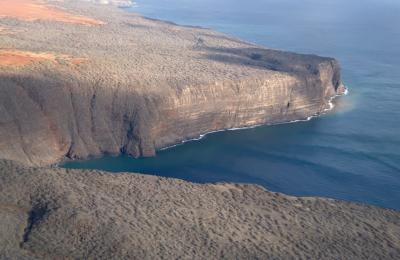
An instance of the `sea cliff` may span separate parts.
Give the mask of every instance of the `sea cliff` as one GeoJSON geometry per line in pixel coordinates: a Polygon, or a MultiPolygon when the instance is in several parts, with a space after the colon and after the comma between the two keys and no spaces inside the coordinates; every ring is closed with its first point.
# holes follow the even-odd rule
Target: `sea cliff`
{"type": "Polygon", "coordinates": [[[0,111],[0,158],[19,161],[29,165],[50,165],[66,158],[79,159],[105,154],[125,153],[134,156],[154,156],[156,150],[211,131],[263,124],[270,124],[302,119],[322,112],[329,106],[328,101],[341,90],[340,68],[336,60],[312,55],[304,55],[269,49],[235,39],[208,29],[182,26],[146,18],[107,6],[71,1],[51,3],[69,14],[57,15],[42,14],[43,19],[6,16],[0,19],[1,28],[6,28],[0,39],[0,55],[4,61],[0,63],[0,111]]]}
{"type": "Polygon", "coordinates": [[[400,215],[397,211],[322,198],[298,198],[268,191],[256,185],[217,183],[213,184],[195,184],[176,179],[128,173],[112,174],[99,171],[69,170],[48,166],[67,158],[76,159],[108,153],[116,154],[125,153],[134,156],[153,156],[156,150],[211,131],[304,119],[326,111],[333,97],[343,92],[338,62],[331,58],[297,54],[260,47],[207,29],[176,25],[127,13],[114,7],[94,3],[120,3],[125,1],[66,1],[1,0],[0,8],[0,259],[111,259],[158,259],[173,258],[200,259],[241,258],[245,259],[294,258],[332,259],[349,258],[398,259],[400,254],[400,215]]]}

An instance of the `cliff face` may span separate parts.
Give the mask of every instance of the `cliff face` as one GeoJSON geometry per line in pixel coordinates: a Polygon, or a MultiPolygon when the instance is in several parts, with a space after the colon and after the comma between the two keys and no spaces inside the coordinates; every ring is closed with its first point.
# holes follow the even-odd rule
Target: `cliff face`
{"type": "Polygon", "coordinates": [[[1,0],[0,13],[0,259],[50,259],[59,258],[108,259],[113,258],[132,259],[185,258],[191,259],[248,258],[352,258],[398,259],[400,252],[399,212],[326,199],[310,198],[296,198],[269,192],[255,185],[216,184],[202,185],[171,179],[135,174],[109,174],[97,171],[79,171],[37,166],[55,163],[65,158],[83,158],[104,153],[126,153],[136,156],[151,156],[159,148],[214,130],[303,119],[325,110],[331,98],[343,90],[338,63],[333,59],[271,50],[240,41],[206,29],[180,26],[128,14],[93,2],[121,4],[127,1],[51,1],[51,5],[39,0],[1,0]]]}
{"type": "MultiPolygon", "coordinates": [[[[185,139],[197,137],[201,134],[217,130],[264,124],[270,124],[290,121],[299,119],[303,119],[321,112],[328,107],[328,99],[335,95],[340,81],[336,78],[339,74],[339,68],[336,62],[327,60],[314,66],[315,71],[307,70],[290,73],[273,73],[267,76],[246,77],[231,81],[217,81],[211,85],[194,86],[162,99],[161,109],[157,109],[157,118],[155,125],[150,128],[156,149],[185,139]]],[[[293,65],[294,61],[285,60],[293,65]]],[[[281,53],[278,55],[286,55],[281,53]]]]}
{"type": "Polygon", "coordinates": [[[71,13],[78,12],[99,21],[99,25],[90,25],[43,21],[23,21],[12,17],[0,18],[0,27],[11,29],[0,38],[0,54],[6,62],[0,63],[0,158],[15,160],[32,165],[45,165],[54,163],[66,157],[80,158],[107,153],[117,154],[123,152],[135,156],[150,156],[155,154],[156,149],[214,130],[268,123],[276,123],[306,118],[327,109],[329,99],[336,94],[341,85],[339,64],[333,59],[271,50],[240,41],[206,29],[180,26],[128,14],[106,7],[67,1],[63,3],[55,3],[71,13]]]}

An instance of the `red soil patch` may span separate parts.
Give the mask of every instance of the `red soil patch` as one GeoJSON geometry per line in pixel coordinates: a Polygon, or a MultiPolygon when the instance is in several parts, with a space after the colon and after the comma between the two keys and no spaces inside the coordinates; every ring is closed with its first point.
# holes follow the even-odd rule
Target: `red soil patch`
{"type": "Polygon", "coordinates": [[[3,66],[23,66],[35,62],[48,60],[52,62],[55,62],[55,56],[54,56],[47,54],[40,54],[28,52],[18,51],[0,51],[0,65],[3,66]]]}
{"type": "Polygon", "coordinates": [[[45,2],[37,0],[0,0],[0,17],[14,17],[19,19],[31,21],[38,20],[49,20],[70,23],[90,25],[100,25],[105,23],[89,17],[73,15],[58,9],[45,5],[45,2]]]}
{"type": "Polygon", "coordinates": [[[35,62],[47,61],[53,63],[57,65],[59,64],[58,60],[62,60],[66,62],[71,65],[77,66],[87,61],[87,59],[81,58],[72,58],[66,55],[57,55],[49,53],[37,53],[25,51],[15,50],[0,50],[0,66],[23,66],[28,65],[35,62]]]}
{"type": "Polygon", "coordinates": [[[71,60],[70,58],[70,63],[76,66],[78,66],[82,64],[87,62],[88,60],[84,58],[72,58],[71,60]]]}

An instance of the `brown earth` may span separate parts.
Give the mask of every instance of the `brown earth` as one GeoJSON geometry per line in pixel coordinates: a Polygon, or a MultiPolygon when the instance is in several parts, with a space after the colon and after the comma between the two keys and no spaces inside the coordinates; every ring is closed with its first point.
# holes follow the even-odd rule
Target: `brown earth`
{"type": "Polygon", "coordinates": [[[229,184],[200,185],[179,180],[134,174],[113,174],[97,171],[83,171],[58,169],[28,168],[0,160],[0,258],[7,259],[196,259],[400,259],[400,212],[323,198],[297,198],[267,191],[255,185],[229,184]]]}
{"type": "MultiPolygon", "coordinates": [[[[107,6],[95,5],[91,3],[71,0],[51,3],[51,8],[90,17],[106,23],[101,26],[81,26],[70,23],[52,23],[38,20],[17,22],[7,17],[0,18],[0,26],[12,29],[14,33],[0,36],[1,63],[0,70],[0,157],[33,165],[50,165],[66,158],[79,159],[106,153],[115,154],[125,153],[134,156],[154,156],[156,150],[215,130],[264,124],[271,124],[306,118],[324,111],[328,106],[329,100],[341,90],[340,68],[336,59],[278,51],[247,43],[204,28],[187,27],[145,18],[107,6]]],[[[48,6],[47,2],[41,2],[39,6],[48,6]]],[[[25,4],[15,2],[16,8],[25,4]]]]}
{"type": "Polygon", "coordinates": [[[72,58],[65,55],[57,55],[49,53],[37,53],[25,51],[13,50],[0,50],[0,66],[25,66],[37,62],[47,61],[54,64],[59,64],[60,60],[66,62],[76,66],[85,63],[88,59],[80,58],[72,58]]]}
{"type": "Polygon", "coordinates": [[[0,160],[0,259],[111,259],[149,259],[162,258],[209,259],[223,258],[256,259],[400,259],[400,212],[351,203],[319,198],[296,198],[266,191],[258,186],[233,184],[199,185],[178,180],[133,174],[113,174],[96,171],[66,170],[48,166],[66,158],[85,158],[106,153],[139,156],[154,155],[157,149],[218,129],[277,123],[300,119],[323,112],[328,106],[330,99],[343,90],[338,62],[331,58],[277,51],[245,42],[204,28],[186,27],[129,14],[117,9],[74,0],[44,2],[14,1],[0,1],[0,27],[13,31],[0,36],[0,158],[13,161],[0,160]],[[102,26],[79,26],[86,19],[105,22],[102,26]],[[11,11],[13,18],[3,15],[11,11]]]}
{"type": "Polygon", "coordinates": [[[89,17],[74,15],[59,9],[46,5],[46,1],[34,0],[0,0],[0,17],[12,17],[16,18],[30,21],[39,20],[45,20],[79,24],[92,25],[100,25],[104,23],[97,20],[89,17]]]}
{"type": "Polygon", "coordinates": [[[45,61],[55,62],[55,56],[50,54],[42,53],[35,53],[22,51],[10,50],[0,50],[0,66],[20,66],[27,65],[34,62],[45,61]]]}

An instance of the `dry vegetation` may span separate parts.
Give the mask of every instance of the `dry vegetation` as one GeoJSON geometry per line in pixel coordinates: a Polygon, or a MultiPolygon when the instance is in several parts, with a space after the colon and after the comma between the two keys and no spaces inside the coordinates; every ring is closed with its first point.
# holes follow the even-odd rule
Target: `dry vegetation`
{"type": "Polygon", "coordinates": [[[41,62],[46,61],[55,64],[59,64],[60,62],[64,62],[68,63],[72,65],[80,65],[86,62],[88,59],[80,58],[72,58],[66,55],[57,55],[49,53],[37,53],[25,51],[11,50],[0,50],[0,66],[25,66],[37,62],[41,62]]]}
{"type": "Polygon", "coordinates": [[[398,259],[400,255],[400,212],[322,198],[298,198],[270,192],[254,185],[223,184],[207,185],[194,184],[178,180],[135,174],[113,174],[96,171],[84,171],[57,169],[39,169],[22,167],[9,162],[0,161],[0,246],[0,258],[59,259],[63,258],[80,259],[287,259],[398,259]]]}
{"type": "Polygon", "coordinates": [[[71,23],[90,25],[100,25],[104,23],[89,17],[80,16],[74,15],[47,5],[46,1],[36,0],[0,0],[0,17],[12,17],[16,18],[30,21],[39,20],[46,20],[62,22],[71,23]]]}
{"type": "Polygon", "coordinates": [[[72,0],[59,2],[34,2],[47,10],[61,10],[65,13],[89,17],[106,23],[100,26],[84,26],[67,22],[56,22],[44,19],[27,21],[16,16],[0,18],[0,26],[12,30],[13,34],[5,34],[0,37],[0,65],[1,109],[5,115],[0,130],[0,157],[35,165],[47,165],[66,158],[85,158],[92,155],[125,153],[135,156],[153,156],[158,149],[207,132],[220,129],[286,121],[307,117],[324,110],[330,97],[335,95],[340,82],[340,70],[336,60],[310,55],[304,55],[272,50],[253,45],[204,28],[187,27],[145,18],[107,6],[72,0]]]}
{"type": "Polygon", "coordinates": [[[336,94],[341,84],[339,64],[333,59],[271,50],[244,42],[203,28],[183,27],[122,12],[107,6],[72,0],[58,1],[0,0],[0,157],[14,161],[0,161],[0,258],[10,259],[77,258],[136,258],[140,259],[169,258],[332,258],[336,259],[399,258],[399,212],[325,199],[295,198],[268,192],[254,185],[197,185],[177,180],[130,174],[110,174],[102,172],[70,171],[54,168],[27,168],[16,163],[47,166],[66,158],[84,158],[105,153],[139,155],[154,155],[156,149],[212,130],[266,123],[274,123],[303,118],[324,110],[330,97],[336,94]]]}

